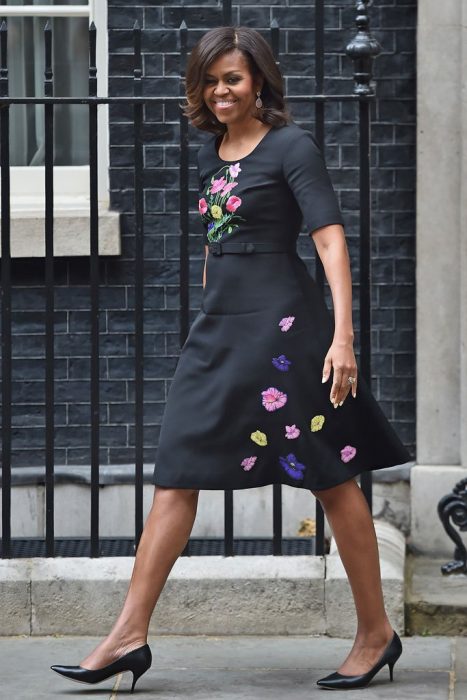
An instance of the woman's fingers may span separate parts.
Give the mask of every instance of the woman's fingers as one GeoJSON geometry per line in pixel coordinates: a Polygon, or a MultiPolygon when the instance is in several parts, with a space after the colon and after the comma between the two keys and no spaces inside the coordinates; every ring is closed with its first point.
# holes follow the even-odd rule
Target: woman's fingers
{"type": "Polygon", "coordinates": [[[336,408],[343,403],[350,391],[355,399],[356,395],[357,387],[357,366],[354,358],[350,361],[339,362],[339,365],[333,361],[333,357],[331,349],[326,356],[324,361],[322,375],[322,382],[327,381],[332,369],[333,373],[333,380],[329,398],[334,407],[336,408]],[[353,382],[349,382],[349,377],[356,380],[353,382]]]}
{"type": "Polygon", "coordinates": [[[330,373],[332,365],[331,358],[330,356],[326,356],[323,367],[322,377],[322,381],[323,383],[328,380],[330,373]]]}
{"type": "Polygon", "coordinates": [[[342,370],[334,368],[333,375],[333,383],[331,389],[330,395],[330,399],[335,408],[339,403],[340,399],[341,389],[342,373],[343,374],[342,370]]]}
{"type": "Polygon", "coordinates": [[[338,368],[334,368],[333,377],[333,383],[330,395],[330,399],[336,409],[338,405],[342,405],[350,390],[352,390],[352,394],[355,399],[357,381],[351,384],[349,381],[349,377],[356,377],[356,370],[347,370],[338,368]]]}

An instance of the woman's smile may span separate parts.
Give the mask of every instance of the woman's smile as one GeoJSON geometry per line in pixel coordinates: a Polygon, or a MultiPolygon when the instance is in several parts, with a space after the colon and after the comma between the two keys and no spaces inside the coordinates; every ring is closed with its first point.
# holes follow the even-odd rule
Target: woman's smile
{"type": "Polygon", "coordinates": [[[237,101],[238,100],[215,100],[214,103],[216,109],[224,110],[229,108],[233,106],[237,101]]]}

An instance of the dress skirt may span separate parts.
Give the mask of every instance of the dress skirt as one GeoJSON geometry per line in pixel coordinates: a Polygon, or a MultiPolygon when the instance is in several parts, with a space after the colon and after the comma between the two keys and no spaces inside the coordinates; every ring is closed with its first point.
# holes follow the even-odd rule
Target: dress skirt
{"type": "Polygon", "coordinates": [[[334,322],[321,291],[297,251],[287,252],[208,255],[206,273],[208,282],[203,292],[201,308],[194,320],[182,349],[169,392],[162,423],[153,478],[153,484],[169,487],[204,489],[244,489],[278,483],[313,490],[324,489],[340,484],[367,470],[374,470],[408,462],[412,459],[359,373],[356,398],[349,392],[342,406],[335,408],[329,398],[333,377],[332,368],[327,382],[321,383],[324,359],[333,338],[334,322]]]}

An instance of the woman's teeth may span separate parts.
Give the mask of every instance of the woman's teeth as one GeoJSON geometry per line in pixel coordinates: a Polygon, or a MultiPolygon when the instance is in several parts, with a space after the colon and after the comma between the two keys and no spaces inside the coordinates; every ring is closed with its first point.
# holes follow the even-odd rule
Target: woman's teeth
{"type": "Polygon", "coordinates": [[[229,107],[237,101],[219,101],[215,103],[218,108],[224,109],[229,107]]]}

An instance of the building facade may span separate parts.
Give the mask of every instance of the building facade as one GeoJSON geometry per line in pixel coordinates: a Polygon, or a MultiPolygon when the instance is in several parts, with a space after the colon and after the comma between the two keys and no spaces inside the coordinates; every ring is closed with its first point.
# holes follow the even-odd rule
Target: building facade
{"type": "MultiPolygon", "coordinates": [[[[373,389],[385,412],[415,457],[415,2],[396,8],[392,2],[382,2],[371,8],[371,30],[384,49],[375,63],[377,97],[372,107],[372,159],[373,217],[372,304],[373,389]]],[[[131,108],[112,105],[109,110],[100,106],[100,224],[105,245],[101,260],[102,431],[101,464],[131,463],[134,430],[131,398],[133,229],[131,108]],[[108,210],[120,213],[120,231],[115,218],[108,210]]],[[[173,102],[146,109],[145,180],[145,463],[153,462],[165,398],[179,351],[178,321],[179,291],[178,105],[173,102]]],[[[86,202],[86,110],[70,111],[75,143],[68,144],[70,165],[61,165],[63,177],[56,177],[56,186],[64,186],[55,210],[71,213],[57,229],[57,289],[56,464],[73,465],[89,463],[89,363],[86,358],[89,339],[89,275],[84,242],[80,248],[86,202]],[[82,196],[81,217],[76,214],[82,196]]],[[[143,94],[174,96],[180,95],[179,26],[185,19],[190,46],[209,28],[222,24],[222,7],[216,0],[187,4],[109,0],[106,17],[101,3],[82,0],[83,17],[54,19],[58,35],[62,26],[81,51],[81,65],[70,62],[79,77],[62,83],[64,88],[86,91],[85,8],[97,26],[99,93],[113,95],[133,94],[133,24],[138,21],[143,30],[143,94]]],[[[31,246],[31,228],[24,239],[33,204],[27,200],[33,184],[17,192],[16,211],[23,209],[20,234],[14,236],[20,259],[14,265],[14,356],[17,363],[13,444],[14,466],[39,465],[43,462],[43,390],[40,361],[43,350],[43,246],[31,246]]],[[[314,1],[296,2],[237,3],[233,5],[233,22],[258,28],[267,38],[271,21],[276,19],[280,28],[279,62],[285,78],[286,95],[314,93],[314,1]]],[[[326,109],[326,158],[346,222],[354,282],[358,281],[358,138],[356,104],[329,104],[326,109]]],[[[344,49],[355,34],[355,3],[340,1],[325,6],[325,92],[352,93],[354,68],[344,49]]],[[[203,254],[196,208],[195,154],[205,136],[192,130],[190,154],[192,162],[190,295],[193,315],[199,307],[203,254]]],[[[40,144],[23,157],[15,151],[18,185],[34,174],[40,159],[40,144]]],[[[313,109],[308,105],[291,105],[296,122],[313,130],[313,109]]],[[[301,252],[313,271],[314,249],[303,236],[301,252]]],[[[38,120],[25,121],[29,143],[42,125],[38,120]]],[[[42,16],[31,32],[40,55],[42,16]]],[[[18,94],[26,83],[10,75],[11,94],[18,94]]],[[[31,15],[26,20],[10,17],[10,23],[33,23],[31,15]]],[[[40,90],[40,64],[32,77],[40,90]]],[[[57,145],[64,150],[68,132],[61,128],[62,142],[57,145]]],[[[359,328],[358,307],[353,320],[359,328]]],[[[36,226],[41,229],[40,215],[37,211],[36,226]]]]}
{"type": "MultiPolygon", "coordinates": [[[[399,477],[412,488],[412,536],[414,547],[442,549],[445,537],[440,530],[434,544],[424,534],[426,518],[435,514],[436,499],[466,471],[465,316],[465,113],[465,0],[445,3],[381,0],[370,5],[371,32],[383,48],[374,65],[376,96],[371,106],[372,258],[372,388],[384,411],[413,455],[415,466],[399,477]]],[[[142,29],[143,95],[180,96],[180,24],[187,23],[189,48],[207,29],[223,24],[223,6],[216,0],[185,2],[146,2],[142,0],[87,0],[49,3],[7,2],[11,94],[42,94],[44,5],[51,7],[58,94],[87,93],[87,29],[90,19],[97,25],[98,95],[131,96],[133,88],[133,26],[137,20],[142,29]]],[[[119,474],[133,463],[135,444],[134,402],[134,228],[132,110],[128,105],[99,106],[100,342],[100,465],[119,474]]],[[[86,113],[78,107],[57,115],[56,167],[55,464],[65,479],[90,463],[90,360],[88,180],[86,153],[86,113]]],[[[44,461],[44,264],[41,117],[38,110],[19,109],[12,125],[13,385],[12,462],[15,473],[42,468],[44,461]]],[[[144,463],[150,467],[154,460],[165,401],[179,353],[179,109],[175,100],[145,108],[144,463]]],[[[314,0],[259,0],[232,2],[232,23],[256,28],[268,39],[272,20],[280,27],[279,63],[285,79],[285,95],[314,94],[314,0]]],[[[358,125],[355,103],[326,105],[325,156],[344,216],[356,296],[359,269],[358,125]]],[[[325,93],[352,93],[353,66],[344,49],[355,33],[356,3],[352,0],[325,2],[325,93]]],[[[190,128],[190,318],[199,310],[204,253],[197,209],[196,151],[205,136],[190,128]]],[[[295,121],[305,128],[314,129],[314,114],[310,105],[291,104],[295,121]]],[[[313,274],[315,250],[303,234],[299,250],[313,274]]],[[[358,307],[353,313],[358,353],[358,307]]]]}

